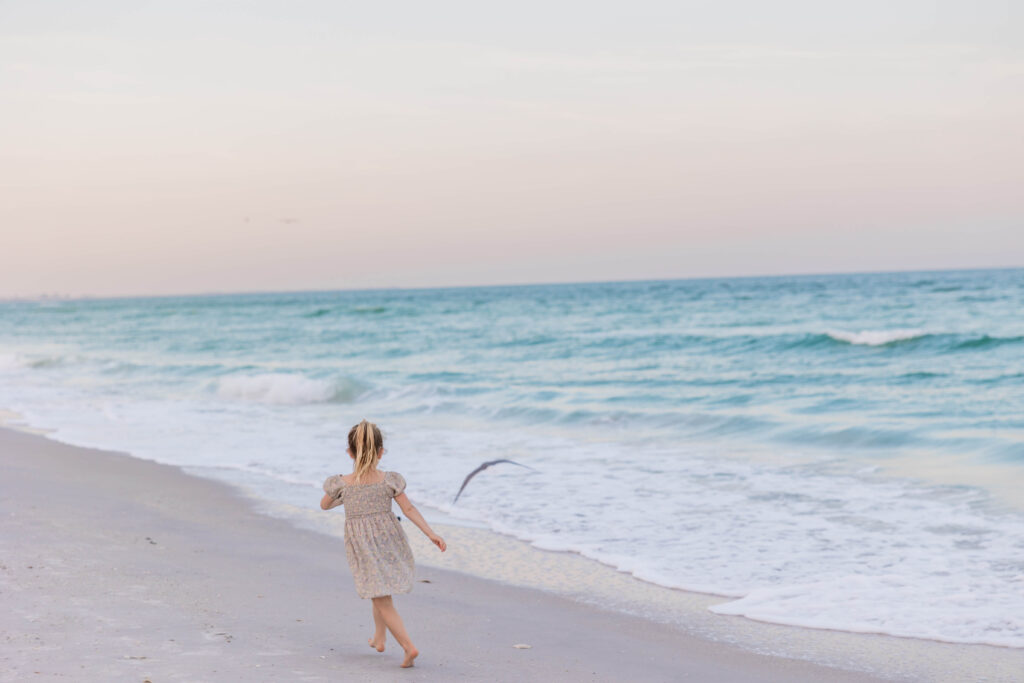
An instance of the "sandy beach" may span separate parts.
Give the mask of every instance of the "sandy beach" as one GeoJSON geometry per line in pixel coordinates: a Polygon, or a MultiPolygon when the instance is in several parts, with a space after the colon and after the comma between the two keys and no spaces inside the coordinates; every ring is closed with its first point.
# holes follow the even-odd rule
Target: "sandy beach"
{"type": "Polygon", "coordinates": [[[3,64],[0,235],[0,682],[479,681],[1024,683],[1024,166],[1021,162],[1024,3],[467,3],[99,2],[0,1],[3,64]],[[375,620],[395,627],[383,653],[375,620]],[[360,488],[329,484],[355,469],[360,488]]]}
{"type": "Polygon", "coordinates": [[[63,445],[35,435],[3,429],[0,434],[3,469],[0,586],[5,607],[0,623],[3,633],[2,680],[162,681],[477,680],[612,681],[872,681],[873,677],[785,658],[765,656],[688,635],[675,628],[586,605],[546,593],[420,565],[415,591],[397,602],[422,653],[414,670],[400,670],[393,640],[387,653],[377,655],[365,643],[371,629],[368,605],[355,596],[339,540],[260,514],[225,485],[191,476],[175,468],[112,453],[63,445]]]}

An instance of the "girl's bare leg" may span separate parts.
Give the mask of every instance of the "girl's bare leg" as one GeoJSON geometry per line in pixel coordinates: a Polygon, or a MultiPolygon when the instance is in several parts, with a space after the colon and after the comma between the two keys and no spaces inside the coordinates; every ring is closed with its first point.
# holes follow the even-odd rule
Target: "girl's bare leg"
{"type": "Polygon", "coordinates": [[[386,625],[381,615],[376,601],[373,601],[373,605],[372,609],[375,626],[375,632],[373,637],[368,641],[370,646],[374,648],[379,652],[385,651],[386,637],[386,625]]]}
{"type": "Polygon", "coordinates": [[[405,656],[401,666],[405,668],[412,667],[415,659],[419,653],[411,641],[405,629],[402,619],[393,605],[391,595],[372,599],[374,604],[386,626],[404,650],[405,656]]]}

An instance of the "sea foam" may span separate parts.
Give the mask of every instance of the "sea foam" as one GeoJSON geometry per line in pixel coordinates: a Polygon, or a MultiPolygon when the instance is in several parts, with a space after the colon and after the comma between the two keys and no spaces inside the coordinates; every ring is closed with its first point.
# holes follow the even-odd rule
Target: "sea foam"
{"type": "Polygon", "coordinates": [[[833,339],[855,345],[879,346],[921,338],[927,335],[927,331],[916,329],[894,329],[892,330],[866,330],[855,332],[836,330],[827,331],[826,334],[833,339]]]}
{"type": "Polygon", "coordinates": [[[420,426],[392,439],[390,460],[408,476],[413,496],[456,517],[466,517],[544,549],[576,552],[654,584],[735,598],[714,608],[715,612],[789,625],[1024,648],[1024,567],[1018,558],[1024,542],[1023,516],[994,506],[983,491],[966,487],[933,486],[880,476],[868,468],[841,473],[829,462],[782,466],[677,450],[669,453],[635,444],[626,458],[616,445],[524,436],[508,432],[459,436],[420,426]],[[451,472],[470,471],[476,463],[465,455],[475,450],[506,455],[535,469],[493,467],[478,475],[454,505],[449,497],[458,484],[451,472]]]}
{"type": "Polygon", "coordinates": [[[366,389],[361,384],[347,379],[315,379],[301,375],[282,373],[265,373],[256,375],[223,377],[216,381],[216,393],[223,398],[282,405],[296,405],[334,401],[350,401],[366,389]]]}

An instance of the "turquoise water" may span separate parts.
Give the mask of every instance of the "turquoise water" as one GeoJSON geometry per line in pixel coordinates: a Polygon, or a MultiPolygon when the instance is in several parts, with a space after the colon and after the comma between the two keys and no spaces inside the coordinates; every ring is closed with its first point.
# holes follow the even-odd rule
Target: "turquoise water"
{"type": "Polygon", "coordinates": [[[34,426],[55,429],[55,438],[235,476],[271,499],[300,500],[328,474],[342,469],[343,434],[363,416],[379,422],[389,437],[389,465],[407,475],[411,494],[433,506],[545,547],[577,551],[656,583],[737,597],[720,610],[777,622],[1024,647],[1024,520],[1012,497],[1024,478],[1024,269],[1015,269],[411,290],[389,290],[0,303],[0,407],[20,412],[34,426]],[[536,469],[494,467],[477,478],[455,506],[450,501],[467,471],[492,457],[510,457],[536,469]]]}

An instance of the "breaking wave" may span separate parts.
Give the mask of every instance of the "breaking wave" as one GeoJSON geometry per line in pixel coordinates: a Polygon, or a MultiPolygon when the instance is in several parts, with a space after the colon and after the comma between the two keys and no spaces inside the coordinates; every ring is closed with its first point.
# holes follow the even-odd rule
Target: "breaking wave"
{"type": "Polygon", "coordinates": [[[265,373],[255,375],[222,377],[216,383],[216,392],[221,398],[280,405],[295,405],[331,402],[349,403],[367,391],[368,387],[350,378],[316,379],[294,374],[276,373],[265,373]]]}

